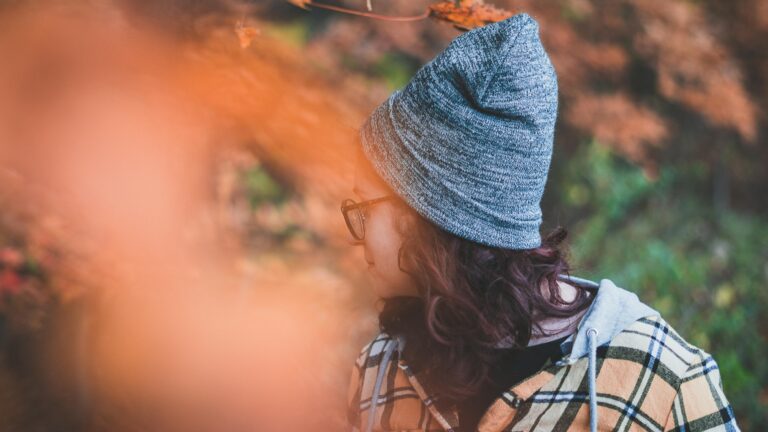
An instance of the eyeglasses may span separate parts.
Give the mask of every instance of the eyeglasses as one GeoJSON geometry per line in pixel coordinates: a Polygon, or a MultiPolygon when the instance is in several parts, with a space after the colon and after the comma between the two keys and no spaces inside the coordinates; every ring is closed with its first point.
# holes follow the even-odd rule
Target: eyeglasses
{"type": "Polygon", "coordinates": [[[365,234],[364,221],[365,223],[365,213],[362,211],[368,206],[394,198],[394,195],[387,195],[382,197],[360,202],[356,202],[351,199],[346,199],[341,202],[341,211],[344,217],[347,226],[351,234],[356,240],[360,241],[364,240],[365,234]]]}

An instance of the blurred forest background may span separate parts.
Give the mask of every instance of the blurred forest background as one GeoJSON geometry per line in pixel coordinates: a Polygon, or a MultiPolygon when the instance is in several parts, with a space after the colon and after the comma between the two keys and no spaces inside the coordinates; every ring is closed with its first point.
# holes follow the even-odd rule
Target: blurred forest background
{"type": "MultiPolygon", "coordinates": [[[[0,1],[0,56],[7,64],[0,73],[0,206],[0,431],[118,429],[120,412],[139,412],[156,422],[154,400],[171,412],[217,413],[212,420],[267,431],[272,410],[253,420],[254,411],[235,402],[244,399],[263,401],[234,384],[309,390],[298,412],[291,394],[289,412],[324,414],[295,427],[314,430],[340,430],[347,379],[356,352],[376,330],[374,300],[366,287],[362,256],[348,245],[338,203],[351,194],[351,148],[363,119],[462,31],[447,21],[431,18],[402,22],[361,17],[313,7],[311,2],[274,0],[243,2],[208,0],[0,1]],[[136,153],[122,151],[91,160],[75,149],[77,169],[98,185],[72,202],[63,197],[85,183],[67,183],[52,174],[71,151],[54,138],[35,148],[26,134],[63,118],[54,101],[67,100],[67,89],[90,89],[94,84],[122,85],[140,75],[143,80],[131,98],[143,107],[165,104],[143,99],[161,89],[207,124],[204,144],[161,154],[201,168],[189,180],[201,203],[157,218],[141,209],[162,207],[167,197],[145,202],[178,168],[171,162],[134,191],[132,181],[137,174],[126,160],[146,162],[136,153]],[[211,313],[210,298],[189,308],[186,340],[169,324],[173,347],[160,340],[166,360],[138,355],[157,328],[157,316],[175,316],[189,281],[237,294],[211,313]],[[204,371],[214,378],[198,382],[200,398],[192,398],[196,387],[147,394],[127,369],[158,379],[137,363],[184,382],[204,371]],[[164,305],[156,316],[143,317],[147,302],[164,305]],[[270,363],[283,373],[275,384],[266,382],[270,363]],[[134,303],[124,297],[134,288],[150,295],[134,303]],[[93,211],[88,205],[104,194],[110,197],[93,211]],[[181,287],[170,295],[157,297],[166,285],[181,287]],[[203,353],[206,362],[181,367],[203,353]],[[251,305],[234,314],[231,305],[251,305]],[[242,346],[258,345],[243,356],[242,346]],[[104,370],[120,369],[117,379],[104,370]],[[266,361],[269,349],[280,354],[266,361]],[[187,261],[189,250],[202,251],[187,261]]],[[[493,6],[534,16],[559,76],[561,98],[552,169],[543,204],[545,228],[568,227],[575,276],[612,279],[660,311],[685,338],[713,354],[743,430],[768,430],[768,86],[768,2],[698,0],[495,0],[493,6]]],[[[403,17],[420,16],[433,1],[372,0],[373,13],[403,17]]],[[[367,12],[365,0],[329,1],[324,3],[367,12]]],[[[122,96],[95,100],[107,112],[123,105],[122,96]]],[[[194,417],[195,430],[205,430],[201,418],[194,417]]]]}

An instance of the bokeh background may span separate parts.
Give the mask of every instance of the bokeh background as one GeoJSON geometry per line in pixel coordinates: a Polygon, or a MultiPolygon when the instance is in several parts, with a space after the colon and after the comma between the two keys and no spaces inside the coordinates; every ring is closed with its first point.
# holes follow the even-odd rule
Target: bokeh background
{"type": "MultiPolygon", "coordinates": [[[[152,430],[167,431],[272,430],[343,430],[347,379],[358,350],[376,331],[376,302],[367,286],[362,251],[350,246],[338,203],[351,194],[352,155],[357,129],[368,114],[462,32],[449,22],[432,18],[403,22],[365,18],[280,0],[249,1],[197,0],[1,1],[0,6],[0,327],[0,431],[152,430]]],[[[561,100],[552,168],[544,199],[545,230],[561,225],[568,228],[574,274],[594,279],[611,278],[660,311],[682,336],[713,354],[743,430],[768,429],[768,109],[768,3],[762,0],[719,1],[709,0],[496,0],[488,4],[534,16],[559,76],[561,100]]],[[[419,16],[433,1],[372,0],[373,12],[391,16],[419,16]]],[[[327,1],[323,3],[366,12],[365,0],[327,1]]]]}

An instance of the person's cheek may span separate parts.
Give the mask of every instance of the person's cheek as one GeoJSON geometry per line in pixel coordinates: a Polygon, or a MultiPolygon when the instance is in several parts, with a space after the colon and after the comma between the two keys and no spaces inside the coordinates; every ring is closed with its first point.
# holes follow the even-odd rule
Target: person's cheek
{"type": "Polygon", "coordinates": [[[398,261],[398,257],[401,240],[399,234],[393,229],[387,229],[385,244],[382,249],[384,264],[385,268],[380,269],[386,272],[388,282],[392,290],[397,291],[397,294],[403,294],[402,290],[409,277],[401,271],[398,261]]]}
{"type": "Polygon", "coordinates": [[[391,234],[382,223],[381,214],[371,214],[366,222],[365,245],[367,251],[368,259],[373,261],[373,266],[369,268],[372,277],[374,277],[380,289],[385,292],[389,290],[392,283],[392,279],[391,234]]]}

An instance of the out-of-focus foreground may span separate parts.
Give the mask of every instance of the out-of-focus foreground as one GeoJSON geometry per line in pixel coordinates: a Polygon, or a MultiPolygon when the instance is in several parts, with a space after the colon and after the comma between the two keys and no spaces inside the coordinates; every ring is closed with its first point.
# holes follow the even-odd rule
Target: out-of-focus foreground
{"type": "MultiPolygon", "coordinates": [[[[298,8],[282,0],[252,2],[119,0],[93,1],[0,1],[0,331],[0,431],[97,430],[219,431],[224,430],[341,430],[343,425],[346,384],[357,351],[376,328],[374,300],[366,286],[362,252],[350,246],[337,204],[351,192],[351,155],[358,127],[370,111],[461,32],[442,21],[389,22],[298,8]]],[[[767,185],[768,7],[760,0],[738,2],[556,0],[544,2],[506,0],[493,4],[535,16],[558,73],[562,98],[554,158],[544,204],[545,225],[569,227],[576,275],[593,278],[610,277],[658,309],[686,338],[715,355],[740,425],[749,431],[768,428],[768,289],[768,202],[763,197],[767,185]]],[[[418,16],[430,2],[377,1],[372,4],[379,14],[418,16]]],[[[364,9],[364,1],[333,2],[364,9]]]]}

